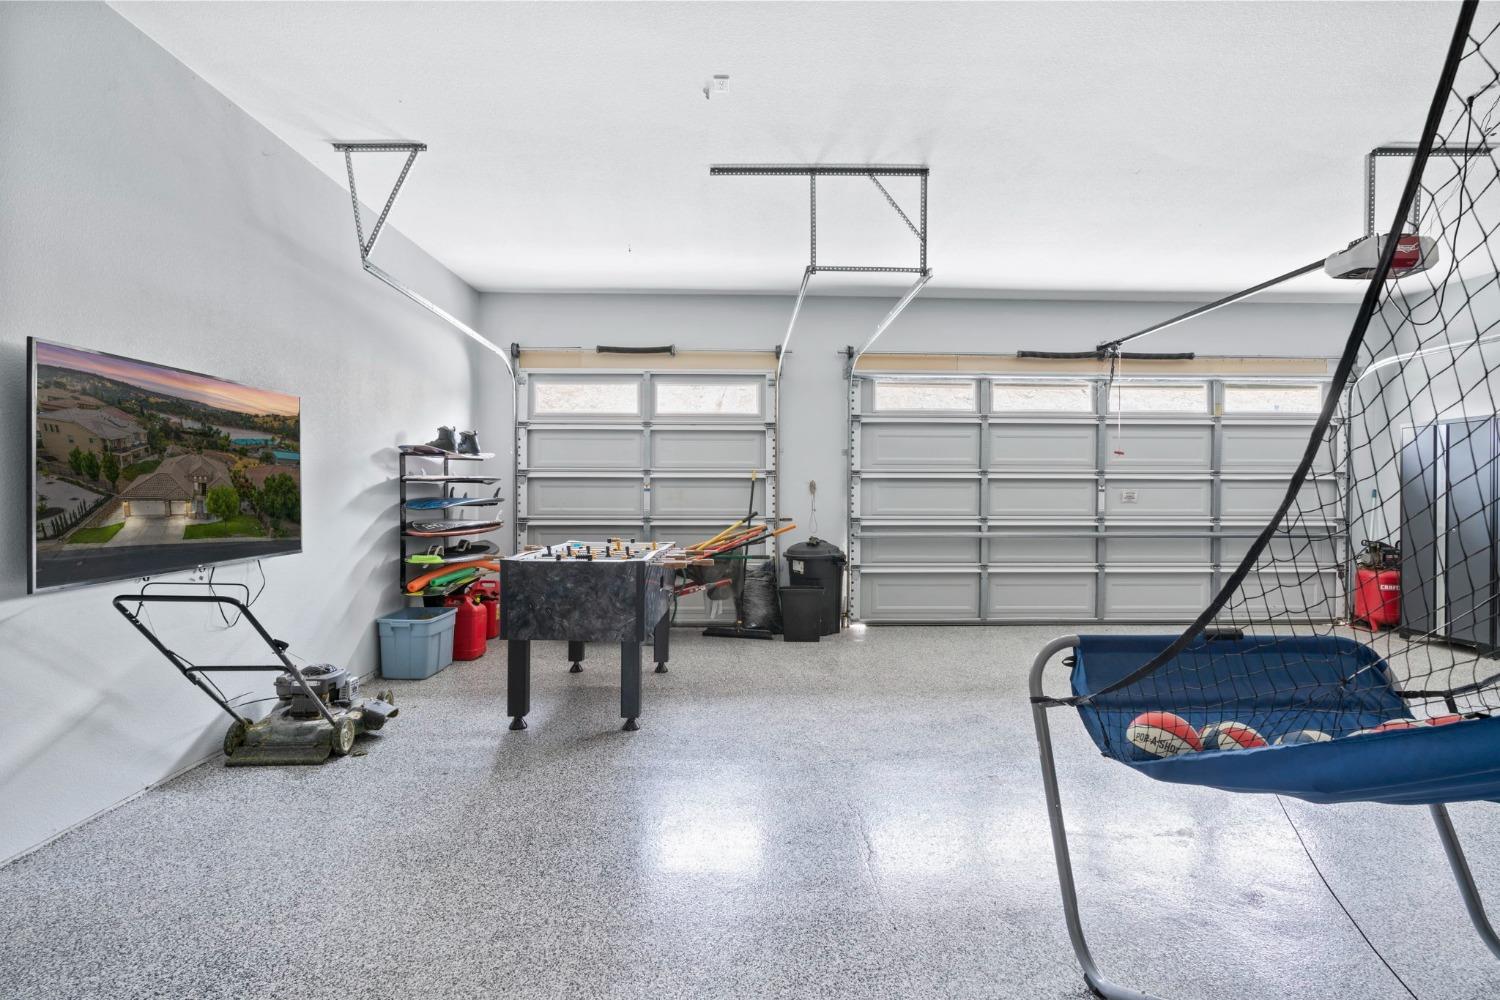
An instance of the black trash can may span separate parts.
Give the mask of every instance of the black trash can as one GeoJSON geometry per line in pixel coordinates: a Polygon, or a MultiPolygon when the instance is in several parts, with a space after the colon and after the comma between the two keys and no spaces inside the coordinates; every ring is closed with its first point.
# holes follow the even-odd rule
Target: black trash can
{"type": "Polygon", "coordinates": [[[840,632],[841,616],[840,612],[846,556],[843,551],[831,543],[813,536],[807,541],[790,546],[785,553],[789,571],[789,583],[791,587],[821,587],[823,591],[823,605],[821,635],[832,635],[840,632]]]}
{"type": "Polygon", "coordinates": [[[787,642],[818,642],[822,633],[822,621],[824,610],[824,591],[822,587],[797,586],[780,588],[783,639],[787,642]]]}

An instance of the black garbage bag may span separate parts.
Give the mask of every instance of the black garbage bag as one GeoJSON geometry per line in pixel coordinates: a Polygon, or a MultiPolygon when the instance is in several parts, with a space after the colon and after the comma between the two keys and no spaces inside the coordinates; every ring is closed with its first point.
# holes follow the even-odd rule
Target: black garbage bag
{"type": "Polygon", "coordinates": [[[740,609],[744,628],[762,629],[779,635],[782,630],[782,620],[780,611],[777,566],[773,560],[766,560],[747,570],[745,574],[740,609]]]}

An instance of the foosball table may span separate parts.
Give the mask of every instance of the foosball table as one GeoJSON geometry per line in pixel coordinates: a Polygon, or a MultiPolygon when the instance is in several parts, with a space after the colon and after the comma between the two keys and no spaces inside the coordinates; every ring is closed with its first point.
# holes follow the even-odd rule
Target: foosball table
{"type": "Polygon", "coordinates": [[[531,640],[567,640],[572,673],[581,671],[586,642],[618,642],[621,650],[620,709],[625,731],[636,731],[641,710],[641,644],[651,639],[657,672],[667,672],[673,582],[678,571],[709,560],[668,543],[612,539],[601,542],[566,541],[550,545],[532,545],[500,561],[501,635],[507,640],[508,706],[512,730],[525,729],[530,706],[531,640]]]}

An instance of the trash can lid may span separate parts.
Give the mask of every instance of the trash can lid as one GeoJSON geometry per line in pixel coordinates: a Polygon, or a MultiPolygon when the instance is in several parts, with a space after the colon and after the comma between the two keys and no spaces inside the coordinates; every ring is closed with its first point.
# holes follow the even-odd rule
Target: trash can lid
{"type": "Polygon", "coordinates": [[[844,552],[832,543],[814,536],[807,541],[789,546],[785,551],[785,557],[803,560],[832,560],[843,561],[845,557],[844,552]]]}

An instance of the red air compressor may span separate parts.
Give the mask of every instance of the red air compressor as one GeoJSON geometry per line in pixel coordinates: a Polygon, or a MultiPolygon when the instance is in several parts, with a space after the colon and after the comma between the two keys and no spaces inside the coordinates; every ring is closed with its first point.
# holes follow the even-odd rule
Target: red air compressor
{"type": "Polygon", "coordinates": [[[1387,543],[1367,541],[1356,571],[1353,618],[1356,623],[1364,623],[1372,630],[1399,626],[1401,614],[1400,557],[1398,548],[1387,543]]]}

